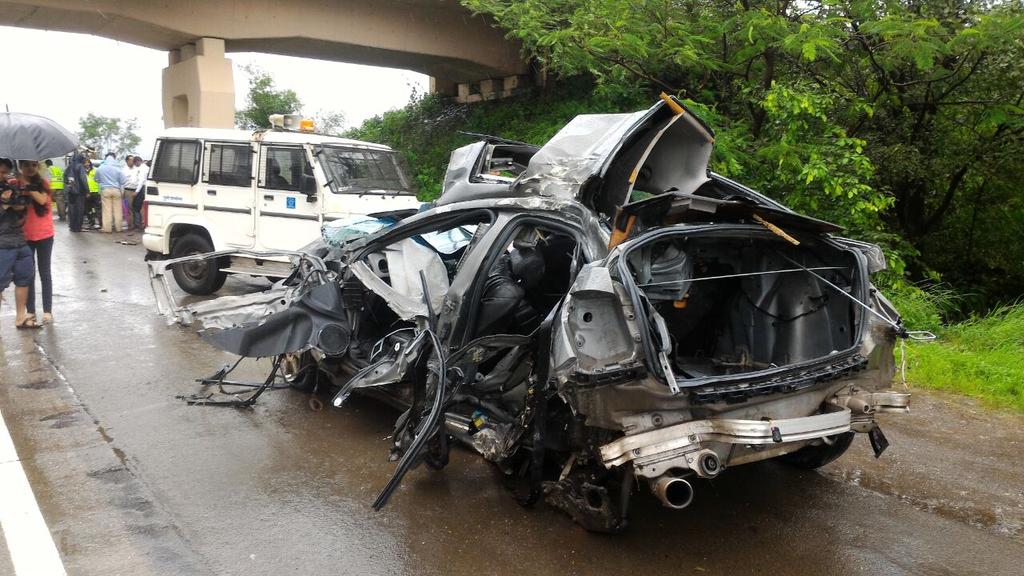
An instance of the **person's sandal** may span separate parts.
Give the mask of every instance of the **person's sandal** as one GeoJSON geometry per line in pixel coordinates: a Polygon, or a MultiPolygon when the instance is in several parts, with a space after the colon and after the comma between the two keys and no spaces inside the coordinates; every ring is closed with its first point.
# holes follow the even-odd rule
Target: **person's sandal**
{"type": "Polygon", "coordinates": [[[20,330],[35,329],[39,329],[43,327],[37,323],[35,316],[29,315],[20,323],[15,324],[16,329],[20,330]]]}
{"type": "Polygon", "coordinates": [[[43,325],[52,324],[53,322],[53,317],[51,313],[44,313],[43,316],[42,323],[43,325]]]}

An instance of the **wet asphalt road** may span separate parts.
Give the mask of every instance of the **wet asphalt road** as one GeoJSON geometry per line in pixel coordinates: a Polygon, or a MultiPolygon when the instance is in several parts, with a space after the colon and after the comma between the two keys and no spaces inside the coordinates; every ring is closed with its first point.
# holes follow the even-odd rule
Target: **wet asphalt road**
{"type": "MultiPolygon", "coordinates": [[[[55,325],[34,333],[14,330],[10,289],[0,315],[0,406],[44,516],[69,575],[240,574],[767,574],[1024,574],[1024,416],[993,413],[956,397],[918,393],[911,416],[890,416],[883,422],[893,447],[877,462],[861,437],[845,458],[820,472],[802,472],[769,463],[738,467],[711,483],[698,483],[695,505],[684,511],[663,510],[644,488],[635,499],[629,532],[615,536],[589,534],[549,507],[522,509],[508,495],[491,465],[463,450],[456,450],[446,471],[413,470],[385,510],[375,514],[368,505],[394,469],[386,458],[394,411],[359,397],[340,410],[311,411],[307,396],[287,389],[267,393],[253,410],[187,406],[174,396],[198,391],[193,379],[211,373],[232,358],[205,346],[192,332],[167,324],[155,314],[141,247],[115,244],[108,235],[59,232],[55,252],[55,325]]],[[[0,539],[0,576],[14,572],[0,539]]],[[[258,378],[270,364],[244,364],[249,377],[258,378]]],[[[261,284],[230,279],[227,288],[236,291],[261,284]]]]}

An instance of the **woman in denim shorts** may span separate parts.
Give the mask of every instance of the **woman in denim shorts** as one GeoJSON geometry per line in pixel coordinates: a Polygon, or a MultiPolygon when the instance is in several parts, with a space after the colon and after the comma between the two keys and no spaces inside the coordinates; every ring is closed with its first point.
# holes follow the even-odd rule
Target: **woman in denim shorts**
{"type": "Polygon", "coordinates": [[[26,242],[23,231],[27,201],[17,198],[22,194],[15,183],[8,182],[7,178],[13,167],[11,161],[0,158],[0,294],[4,291],[11,282],[15,284],[16,317],[16,328],[21,329],[39,328],[35,318],[25,311],[29,288],[34,279],[34,265],[32,253],[26,242]]]}

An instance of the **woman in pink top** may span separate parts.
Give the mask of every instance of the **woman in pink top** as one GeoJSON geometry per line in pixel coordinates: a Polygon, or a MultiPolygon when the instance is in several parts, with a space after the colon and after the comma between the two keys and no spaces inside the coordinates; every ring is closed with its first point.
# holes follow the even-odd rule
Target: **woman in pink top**
{"type": "MultiPolygon", "coordinates": [[[[29,192],[33,200],[31,207],[26,212],[26,218],[23,229],[26,240],[35,257],[42,288],[43,324],[52,322],[52,292],[51,259],[55,232],[52,213],[53,199],[49,184],[40,176],[38,161],[19,161],[19,183],[23,191],[29,192]]],[[[26,308],[29,316],[34,318],[35,310],[35,291],[34,282],[30,286],[26,308]]]]}

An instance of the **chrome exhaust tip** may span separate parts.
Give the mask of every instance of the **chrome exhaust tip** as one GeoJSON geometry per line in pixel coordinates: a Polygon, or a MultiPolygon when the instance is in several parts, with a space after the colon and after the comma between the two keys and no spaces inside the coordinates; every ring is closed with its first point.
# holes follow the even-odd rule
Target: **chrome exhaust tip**
{"type": "Polygon", "coordinates": [[[650,484],[652,490],[666,508],[681,509],[685,508],[691,504],[693,499],[694,494],[692,485],[684,479],[670,476],[661,476],[650,484]]]}

